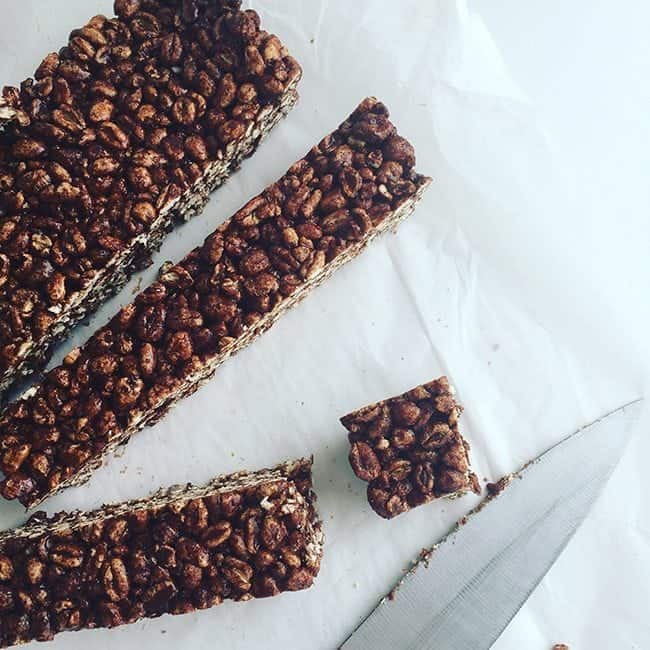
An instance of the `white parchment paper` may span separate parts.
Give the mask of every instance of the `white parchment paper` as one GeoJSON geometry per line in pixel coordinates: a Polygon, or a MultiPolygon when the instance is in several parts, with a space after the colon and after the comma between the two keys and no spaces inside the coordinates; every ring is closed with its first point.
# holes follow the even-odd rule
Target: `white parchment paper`
{"type": "MultiPolygon", "coordinates": [[[[348,468],[346,435],[337,418],[358,406],[395,394],[444,373],[451,378],[466,409],[462,421],[478,476],[493,480],[513,470],[580,425],[643,392],[642,344],[625,329],[628,320],[599,293],[598,271],[585,272],[579,234],[590,229],[568,225],[580,200],[562,157],[528,95],[519,89],[480,15],[462,0],[346,1],[259,0],[253,3],[268,30],[278,33],[304,67],[300,104],[245,166],[212,200],[204,215],[170,235],[152,268],[139,276],[60,349],[55,360],[107,320],[138,286],[146,286],[163,260],[180,258],[248,199],[278,177],[369,94],[388,104],[399,130],[417,146],[419,171],[434,176],[434,183],[415,215],[393,236],[387,236],[337,274],[247,350],[225,364],[207,387],[183,402],[160,423],[140,434],[85,486],[68,491],[45,504],[49,512],[144,496],[159,486],[188,481],[199,483],[219,473],[268,465],[290,457],[314,454],[316,487],[327,540],[321,574],[312,590],[263,601],[232,605],[181,617],[165,617],[118,629],[58,636],[51,648],[215,648],[333,648],[341,643],[424,547],[432,545],[477,499],[425,506],[388,523],[375,516],[366,503],[364,486],[348,468]]],[[[582,648],[650,648],[650,630],[643,616],[650,601],[648,545],[650,522],[643,492],[650,487],[642,465],[650,446],[639,432],[603,498],[578,535],[496,645],[499,650],[548,648],[560,640],[582,648]]],[[[112,11],[108,0],[4,1],[0,33],[0,81],[12,83],[30,74],[45,52],[59,48],[70,30],[95,13],[112,11]]],[[[5,528],[25,520],[17,506],[1,504],[0,523],[5,528]]]]}

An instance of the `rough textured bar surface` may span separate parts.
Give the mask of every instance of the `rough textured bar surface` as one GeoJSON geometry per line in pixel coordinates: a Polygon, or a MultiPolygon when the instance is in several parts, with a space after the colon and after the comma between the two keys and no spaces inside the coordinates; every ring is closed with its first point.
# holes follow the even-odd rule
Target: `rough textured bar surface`
{"type": "Polygon", "coordinates": [[[270,470],[219,477],[203,487],[176,486],[144,500],[109,506],[94,512],[61,513],[49,519],[37,512],[24,528],[0,533],[0,648],[33,640],[45,641],[62,631],[116,626],[168,613],[181,614],[218,605],[225,599],[246,600],[309,588],[319,570],[322,548],[322,530],[314,506],[311,479],[311,460],[299,460],[270,470]]]}
{"type": "Polygon", "coordinates": [[[349,461],[357,477],[369,483],[367,491],[369,504],[380,516],[389,519],[436,498],[459,496],[471,490],[480,491],[477,478],[469,469],[469,446],[459,432],[458,421],[462,408],[454,399],[454,391],[445,376],[397,396],[365,407],[340,419],[349,432],[351,446],[349,461]]]}
{"type": "Polygon", "coordinates": [[[382,103],[367,98],[338,130],[325,138],[279,180],[245,206],[178,264],[163,267],[160,277],[91,338],[84,347],[73,352],[38,385],[0,414],[0,466],[6,477],[0,486],[0,494],[31,506],[64,487],[83,482],[107,454],[141,428],[159,419],[176,400],[195,391],[226,358],[249,343],[337,268],[355,256],[378,234],[392,227],[409,214],[430,180],[414,172],[415,157],[412,146],[397,134],[382,103]]]}
{"type": "Polygon", "coordinates": [[[277,38],[260,30],[257,13],[238,11],[239,0],[116,0],[116,19],[97,16],[82,28],[72,32],[67,47],[46,57],[34,75],[18,88],[4,88],[0,108],[0,206],[0,394],[23,375],[43,365],[53,344],[126,282],[132,272],[145,264],[175,222],[188,219],[202,210],[210,194],[256,147],[259,141],[295,103],[300,69],[277,38]]]}

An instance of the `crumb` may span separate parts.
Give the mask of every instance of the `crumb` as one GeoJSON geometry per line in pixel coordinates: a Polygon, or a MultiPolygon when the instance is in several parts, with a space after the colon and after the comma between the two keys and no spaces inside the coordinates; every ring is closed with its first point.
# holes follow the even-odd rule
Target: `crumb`
{"type": "Polygon", "coordinates": [[[313,36],[310,40],[310,42],[312,45],[315,41],[315,39],[313,36]]]}
{"type": "Polygon", "coordinates": [[[132,295],[134,295],[140,292],[142,284],[142,278],[141,276],[138,280],[137,284],[134,287],[132,291],[132,295]]]}
{"type": "Polygon", "coordinates": [[[507,486],[511,481],[512,477],[509,475],[503,477],[497,481],[493,483],[487,483],[486,488],[488,493],[490,497],[495,497],[499,495],[507,486]]]}
{"type": "Polygon", "coordinates": [[[472,490],[475,494],[480,495],[482,491],[477,475],[475,473],[471,473],[470,476],[470,481],[472,490]]]}
{"type": "Polygon", "coordinates": [[[570,650],[568,645],[564,644],[555,644],[552,649],[553,650],[570,650]]]}
{"type": "Polygon", "coordinates": [[[463,516],[458,522],[460,526],[462,526],[466,524],[468,520],[468,518],[467,516],[463,516]]]}
{"type": "Polygon", "coordinates": [[[396,593],[396,588],[392,590],[391,590],[388,595],[387,597],[389,601],[393,601],[395,599],[396,593]]]}

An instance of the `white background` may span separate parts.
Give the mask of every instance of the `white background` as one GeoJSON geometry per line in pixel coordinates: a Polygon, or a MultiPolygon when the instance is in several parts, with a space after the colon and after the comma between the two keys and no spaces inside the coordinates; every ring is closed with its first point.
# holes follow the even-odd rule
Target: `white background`
{"type": "MultiPolygon", "coordinates": [[[[411,220],[344,269],[248,349],[222,367],[213,381],[156,426],[140,434],[84,487],[69,491],[45,504],[49,512],[142,496],[162,485],[187,481],[201,482],[218,473],[271,464],[292,456],[314,454],[316,485],[328,543],[320,577],[310,591],[178,617],[167,617],[116,630],[61,635],[52,648],[137,648],[149,643],[161,648],[336,648],[425,545],[430,546],[475,500],[428,505],[388,523],[377,518],[366,505],[363,486],[348,468],[346,438],[337,416],[447,372],[466,407],[462,422],[479,476],[494,479],[513,470],[566,433],[647,389],[650,321],[649,267],[650,57],[646,38],[650,12],[639,0],[494,0],[490,1],[266,0],[254,3],[266,28],[279,34],[304,67],[301,104],[210,203],[204,215],[171,235],[150,268],[91,320],[93,330],[128,300],[140,279],[145,287],[162,261],[179,258],[340,122],[365,95],[375,94],[388,104],[398,128],[416,144],[419,170],[433,176],[435,183],[411,220]]],[[[650,532],[647,413],[605,494],[559,561],[495,645],[499,650],[546,649],[558,641],[584,650],[650,648],[650,532]]],[[[0,83],[16,82],[30,74],[45,53],[59,48],[70,30],[97,12],[111,13],[108,0],[2,0],[0,31],[0,83]]],[[[25,520],[14,504],[0,506],[0,525],[5,528],[25,520]]],[[[92,331],[81,326],[56,358],[92,331]]]]}

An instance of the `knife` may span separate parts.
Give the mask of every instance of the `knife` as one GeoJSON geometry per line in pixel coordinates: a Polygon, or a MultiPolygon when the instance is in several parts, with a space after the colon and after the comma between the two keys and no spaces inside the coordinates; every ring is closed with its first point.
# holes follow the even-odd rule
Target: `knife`
{"type": "Polygon", "coordinates": [[[621,407],[580,429],[511,476],[512,480],[497,498],[488,498],[432,549],[360,625],[342,646],[343,650],[486,650],[491,647],[554,563],[589,511],[620,459],[630,436],[631,425],[641,410],[642,399],[621,407]]]}

